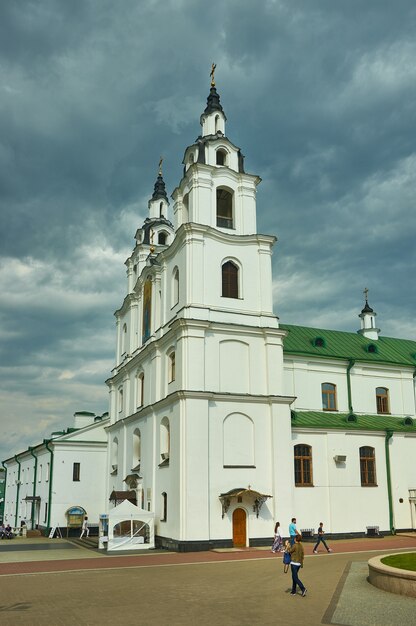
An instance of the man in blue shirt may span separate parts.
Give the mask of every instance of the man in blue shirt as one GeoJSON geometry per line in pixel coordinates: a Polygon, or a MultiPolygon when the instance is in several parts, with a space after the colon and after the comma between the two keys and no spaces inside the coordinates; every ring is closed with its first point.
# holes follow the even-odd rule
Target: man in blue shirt
{"type": "Polygon", "coordinates": [[[289,526],[289,541],[291,546],[293,546],[295,542],[295,538],[297,534],[298,535],[301,536],[296,527],[296,518],[292,518],[291,523],[289,526]]]}

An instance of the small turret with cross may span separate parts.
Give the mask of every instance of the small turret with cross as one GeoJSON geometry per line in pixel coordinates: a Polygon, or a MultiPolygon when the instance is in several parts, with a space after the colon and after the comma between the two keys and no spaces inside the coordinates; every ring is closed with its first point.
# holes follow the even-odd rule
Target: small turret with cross
{"type": "Polygon", "coordinates": [[[365,303],[364,307],[359,315],[361,322],[361,329],[357,332],[361,334],[366,338],[375,341],[379,339],[378,338],[381,329],[376,328],[375,320],[376,314],[370,306],[368,302],[368,297],[369,289],[366,287],[363,292],[365,299],[365,303]]]}

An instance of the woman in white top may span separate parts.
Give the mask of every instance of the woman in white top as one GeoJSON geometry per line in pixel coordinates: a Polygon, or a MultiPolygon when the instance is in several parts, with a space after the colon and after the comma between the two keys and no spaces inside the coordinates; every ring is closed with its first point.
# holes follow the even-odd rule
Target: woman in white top
{"type": "Polygon", "coordinates": [[[279,552],[283,552],[283,541],[279,531],[280,523],[276,521],[274,532],[274,539],[273,544],[271,550],[274,553],[279,552]]]}

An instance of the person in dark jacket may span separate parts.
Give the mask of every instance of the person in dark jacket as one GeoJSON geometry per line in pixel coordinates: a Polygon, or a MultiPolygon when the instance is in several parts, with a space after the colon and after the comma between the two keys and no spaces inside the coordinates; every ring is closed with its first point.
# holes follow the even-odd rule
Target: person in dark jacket
{"type": "Polygon", "coordinates": [[[317,549],[320,543],[324,543],[323,544],[329,554],[333,550],[327,546],[324,536],[323,521],[322,523],[321,521],[318,530],[318,539],[316,544],[314,547],[313,551],[316,555],[317,549]]]}
{"type": "Polygon", "coordinates": [[[302,597],[305,597],[307,591],[301,580],[299,578],[298,573],[301,567],[303,569],[304,555],[304,550],[302,542],[302,537],[298,534],[295,538],[295,544],[289,548],[289,552],[291,556],[292,590],[290,595],[296,595],[297,585],[300,588],[302,597]]]}

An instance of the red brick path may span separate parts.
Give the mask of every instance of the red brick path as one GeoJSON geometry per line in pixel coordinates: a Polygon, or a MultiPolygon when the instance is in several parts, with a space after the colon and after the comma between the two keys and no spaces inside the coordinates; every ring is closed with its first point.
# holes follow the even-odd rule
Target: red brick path
{"type": "MultiPolygon", "coordinates": [[[[163,553],[154,554],[150,553],[128,556],[97,556],[92,558],[0,563],[0,576],[5,575],[62,572],[66,571],[142,567],[199,563],[260,559],[280,559],[280,555],[275,555],[268,551],[262,551],[248,548],[237,552],[221,552],[163,553]]],[[[367,539],[328,541],[335,553],[381,551],[386,550],[416,549],[416,534],[412,535],[367,539]]],[[[305,548],[305,555],[312,555],[313,543],[306,543],[305,548]]],[[[324,549],[320,546],[319,553],[324,554],[324,549]]]]}

